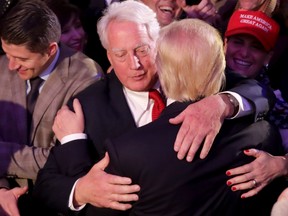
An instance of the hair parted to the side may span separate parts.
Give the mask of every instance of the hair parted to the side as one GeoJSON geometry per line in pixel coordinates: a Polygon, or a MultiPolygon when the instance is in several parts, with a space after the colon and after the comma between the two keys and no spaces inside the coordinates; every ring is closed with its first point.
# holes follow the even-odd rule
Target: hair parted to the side
{"type": "Polygon", "coordinates": [[[142,3],[135,1],[131,0],[127,0],[123,2],[116,2],[112,4],[104,11],[104,15],[100,19],[97,24],[97,31],[100,38],[102,44],[105,49],[108,49],[109,44],[108,43],[107,28],[111,21],[115,21],[119,22],[124,21],[132,22],[140,25],[144,25],[147,30],[149,36],[151,40],[156,42],[159,34],[160,27],[155,14],[150,8],[142,3]]]}
{"type": "Polygon", "coordinates": [[[157,53],[156,62],[160,81],[164,92],[167,97],[183,102],[184,101],[194,101],[219,92],[225,81],[225,58],[222,38],[216,29],[203,21],[196,19],[185,19],[180,21],[176,21],[161,29],[157,44],[157,53]]]}
{"type": "Polygon", "coordinates": [[[51,42],[59,42],[61,34],[61,28],[58,20],[56,15],[52,11],[45,3],[39,0],[21,0],[15,5],[1,21],[0,28],[0,37],[6,42],[10,44],[19,45],[25,45],[27,49],[33,52],[38,53],[42,53],[46,52],[51,42]]]}

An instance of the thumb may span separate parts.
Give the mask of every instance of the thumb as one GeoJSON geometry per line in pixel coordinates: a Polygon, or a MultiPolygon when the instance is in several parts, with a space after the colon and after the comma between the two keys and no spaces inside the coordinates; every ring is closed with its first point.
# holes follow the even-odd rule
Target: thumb
{"type": "Polygon", "coordinates": [[[23,187],[17,187],[13,189],[12,188],[14,196],[18,198],[22,195],[26,193],[28,191],[28,187],[27,186],[23,187]]]}
{"type": "Polygon", "coordinates": [[[73,101],[73,107],[75,112],[78,117],[84,119],[83,110],[82,112],[82,107],[78,99],[76,97],[73,101]]]}
{"type": "Polygon", "coordinates": [[[169,121],[171,124],[179,124],[183,122],[184,120],[185,114],[184,116],[185,109],[184,111],[180,113],[180,114],[173,118],[170,118],[169,121]]]}
{"type": "Polygon", "coordinates": [[[110,159],[108,154],[106,151],[104,158],[97,163],[97,167],[101,169],[101,170],[105,170],[105,169],[108,165],[110,161],[110,159]]]}
{"type": "Polygon", "coordinates": [[[250,149],[248,149],[244,150],[244,154],[248,156],[252,156],[256,158],[257,157],[259,156],[260,152],[259,150],[252,148],[250,149]]]}

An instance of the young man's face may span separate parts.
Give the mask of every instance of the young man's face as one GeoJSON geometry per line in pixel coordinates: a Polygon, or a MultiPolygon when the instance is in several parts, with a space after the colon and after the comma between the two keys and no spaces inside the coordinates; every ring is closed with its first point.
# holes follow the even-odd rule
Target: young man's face
{"type": "Polygon", "coordinates": [[[181,10],[177,3],[177,2],[181,0],[141,0],[141,2],[142,2],[149,7],[156,13],[158,22],[159,22],[160,26],[165,26],[169,24],[179,17],[181,10]]]}
{"type": "Polygon", "coordinates": [[[254,37],[250,35],[244,34],[239,35],[235,35],[228,38],[230,39],[226,39],[226,63],[229,68],[238,73],[246,77],[255,78],[261,71],[264,65],[268,64],[271,56],[269,52],[265,50],[262,44],[254,37]]]}
{"type": "Polygon", "coordinates": [[[38,53],[34,53],[28,50],[25,45],[16,45],[7,43],[3,40],[1,40],[2,44],[2,47],[9,61],[9,69],[17,72],[20,78],[24,80],[27,80],[36,77],[42,73],[45,70],[52,60],[51,59],[52,54],[49,50],[49,52],[44,54],[38,53]]]}
{"type": "Polygon", "coordinates": [[[108,45],[107,54],[110,62],[118,78],[124,86],[133,91],[147,91],[152,88],[155,83],[157,79],[155,60],[156,55],[155,52],[155,42],[152,41],[148,34],[147,30],[144,26],[140,26],[132,22],[126,21],[118,22],[112,21],[109,25],[107,29],[108,37],[108,45]]]}

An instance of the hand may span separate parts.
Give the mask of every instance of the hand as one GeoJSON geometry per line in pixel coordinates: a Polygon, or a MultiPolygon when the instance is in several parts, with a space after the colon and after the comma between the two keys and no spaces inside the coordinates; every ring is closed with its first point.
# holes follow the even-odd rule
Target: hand
{"type": "Polygon", "coordinates": [[[72,112],[66,105],[64,106],[58,111],[53,124],[52,128],[58,140],[60,140],[65,136],[76,133],[83,133],[84,129],[84,117],[81,105],[78,99],[74,99],[73,102],[73,107],[75,111],[76,112],[72,112]]]}
{"type": "Polygon", "coordinates": [[[131,185],[131,179],[129,178],[108,174],[104,170],[109,163],[109,157],[107,152],[104,158],[92,167],[91,169],[84,177],[80,178],[76,185],[75,189],[74,198],[74,206],[80,206],[84,204],[89,203],[94,206],[99,207],[109,208],[119,210],[126,210],[132,207],[132,205],[127,203],[121,203],[124,202],[138,201],[138,196],[135,192],[139,192],[140,188],[138,185],[131,185]]]}
{"type": "Polygon", "coordinates": [[[202,159],[206,157],[211,147],[213,142],[221,127],[224,120],[229,114],[227,111],[227,103],[223,100],[221,95],[214,95],[203,99],[198,102],[192,104],[187,107],[184,111],[174,118],[169,120],[171,124],[178,124],[183,123],[177,135],[176,140],[174,144],[174,150],[179,153],[177,155],[178,159],[183,159],[187,155],[186,160],[191,163],[197,151],[204,142],[204,144],[200,156],[202,159]]]}
{"type": "Polygon", "coordinates": [[[19,210],[18,209],[17,202],[19,197],[27,192],[28,188],[26,187],[21,188],[19,187],[15,187],[17,188],[10,189],[10,190],[2,188],[1,190],[0,188],[0,215],[3,216],[20,216],[19,210]]]}
{"type": "Polygon", "coordinates": [[[194,5],[190,6],[191,5],[186,5],[185,1],[183,1],[182,5],[180,5],[187,15],[188,18],[197,18],[205,21],[211,24],[212,24],[214,20],[216,15],[217,15],[217,11],[214,2],[210,0],[202,0],[198,5],[194,5]]]}
{"type": "Polygon", "coordinates": [[[273,180],[277,177],[287,175],[287,171],[288,167],[286,158],[279,156],[273,156],[267,152],[255,149],[244,150],[244,152],[247,156],[251,156],[257,158],[253,162],[227,171],[226,175],[233,177],[227,181],[227,185],[230,186],[233,191],[242,190],[250,190],[247,192],[242,194],[240,198],[245,198],[250,197],[256,195],[260,191],[273,180]]]}

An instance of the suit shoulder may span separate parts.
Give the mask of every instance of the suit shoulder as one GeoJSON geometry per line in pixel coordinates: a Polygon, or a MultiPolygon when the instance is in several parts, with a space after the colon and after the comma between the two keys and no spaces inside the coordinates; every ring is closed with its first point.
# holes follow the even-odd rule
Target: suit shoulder
{"type": "Polygon", "coordinates": [[[68,70],[69,74],[69,76],[77,76],[77,77],[103,75],[103,71],[101,67],[98,63],[81,52],[76,51],[69,48],[63,45],[61,45],[60,54],[57,67],[61,68],[63,70],[68,70]]]}
{"type": "Polygon", "coordinates": [[[87,87],[75,96],[80,100],[87,101],[92,99],[93,98],[102,98],[106,97],[108,93],[107,92],[108,87],[107,80],[108,79],[104,78],[100,80],[91,84],[91,85],[87,87]]]}
{"type": "Polygon", "coordinates": [[[80,52],[76,52],[75,54],[71,56],[71,61],[72,65],[76,64],[77,65],[86,67],[91,70],[96,70],[98,74],[99,73],[103,74],[103,71],[100,65],[95,61],[84,54],[80,52]]]}

